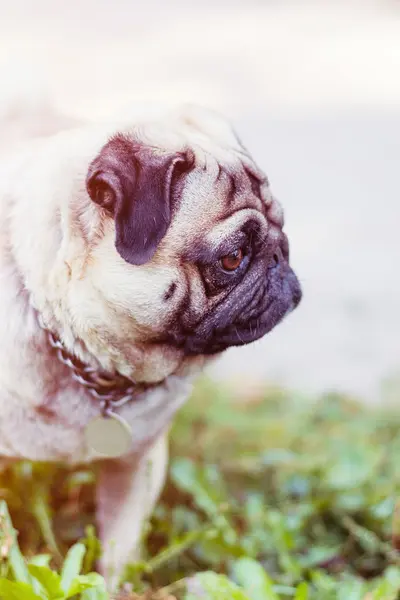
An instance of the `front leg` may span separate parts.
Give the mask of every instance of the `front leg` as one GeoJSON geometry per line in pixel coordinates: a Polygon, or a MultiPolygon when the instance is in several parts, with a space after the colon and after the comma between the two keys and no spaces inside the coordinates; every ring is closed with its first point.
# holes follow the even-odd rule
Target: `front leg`
{"type": "Polygon", "coordinates": [[[128,562],[139,558],[141,537],[144,522],[151,514],[165,480],[168,456],[167,441],[167,434],[162,434],[150,450],[139,460],[130,458],[114,460],[108,460],[101,463],[99,479],[97,489],[97,517],[103,550],[100,566],[100,570],[105,577],[109,590],[115,590],[124,569],[128,562]]]}

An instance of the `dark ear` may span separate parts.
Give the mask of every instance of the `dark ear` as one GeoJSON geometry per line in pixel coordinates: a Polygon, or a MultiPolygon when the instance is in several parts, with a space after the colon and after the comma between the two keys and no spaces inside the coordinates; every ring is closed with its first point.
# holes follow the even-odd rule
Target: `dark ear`
{"type": "Polygon", "coordinates": [[[115,219],[116,235],[115,245],[118,252],[123,259],[134,265],[141,265],[151,260],[170,223],[171,217],[172,186],[173,176],[176,172],[191,169],[191,159],[184,153],[167,154],[158,149],[138,144],[124,135],[116,135],[105,145],[98,156],[90,165],[86,181],[87,190],[92,200],[104,208],[115,219]]]}

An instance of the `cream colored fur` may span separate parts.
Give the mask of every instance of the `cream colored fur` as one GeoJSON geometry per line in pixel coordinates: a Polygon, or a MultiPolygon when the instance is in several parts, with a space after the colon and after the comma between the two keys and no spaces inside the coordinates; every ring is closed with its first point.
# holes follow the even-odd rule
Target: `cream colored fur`
{"type": "MultiPolygon", "coordinates": [[[[132,552],[137,552],[143,521],[151,511],[165,477],[166,457],[165,433],[175,413],[189,395],[193,377],[205,363],[203,358],[185,359],[181,351],[162,345],[147,345],[152,335],[163,329],[185,290],[178,291],[175,303],[168,309],[161,302],[161,297],[169,282],[180,277],[179,253],[203,231],[210,244],[217,243],[224,233],[213,225],[224,213],[223,188],[215,189],[215,176],[218,159],[233,166],[247,157],[227,123],[213,113],[190,107],[149,122],[143,119],[125,117],[106,124],[80,124],[57,115],[46,104],[14,110],[12,101],[0,116],[0,455],[10,458],[75,463],[99,460],[85,445],[84,432],[89,421],[100,413],[99,404],[72,380],[68,371],[57,361],[37,320],[37,310],[47,325],[59,335],[65,346],[88,364],[118,371],[143,382],[160,382],[140,402],[127,404],[118,412],[132,425],[133,439],[130,455],[119,461],[103,462],[98,489],[98,518],[104,546],[102,568],[113,585],[132,552]],[[154,259],[147,265],[136,267],[125,263],[115,250],[113,225],[90,200],[85,189],[85,179],[88,166],[111,134],[121,130],[135,132],[142,142],[175,150],[188,146],[196,148],[196,160],[207,169],[208,179],[203,177],[201,187],[196,179],[189,180],[182,207],[154,259]]],[[[207,301],[196,287],[196,274],[192,272],[192,292],[193,308],[200,314],[207,309],[207,301]]],[[[261,220],[260,213],[243,202],[243,209],[230,219],[241,219],[251,210],[261,220]]],[[[266,201],[272,203],[266,190],[266,201]]]]}
{"type": "MultiPolygon", "coordinates": [[[[16,137],[10,133],[23,130],[14,119],[8,121],[4,119],[0,126],[9,147],[1,146],[0,180],[0,453],[3,457],[74,463],[96,459],[85,445],[83,433],[90,420],[99,413],[99,405],[68,377],[67,373],[50,352],[46,336],[40,329],[31,302],[36,304],[50,324],[65,327],[64,339],[76,350],[70,323],[70,306],[75,304],[88,305],[88,314],[92,304],[98,302],[98,313],[103,314],[105,321],[114,317],[94,288],[79,286],[80,255],[85,256],[86,251],[80,239],[71,239],[69,204],[72,187],[82,185],[76,179],[84,176],[85,158],[79,152],[79,132],[73,132],[66,138],[54,138],[48,147],[48,139],[30,140],[18,147],[16,137]],[[78,155],[63,163],[63,151],[67,152],[76,139],[78,155]],[[13,156],[7,151],[10,147],[11,138],[16,145],[13,156]],[[72,297],[71,304],[66,306],[61,302],[72,297]],[[70,272],[76,280],[71,285],[70,272]]],[[[190,393],[190,377],[171,375],[139,404],[130,404],[118,412],[131,423],[133,431],[132,457],[119,464],[104,463],[104,472],[100,472],[98,517],[105,552],[101,563],[110,585],[114,585],[131,552],[137,550],[143,521],[151,511],[165,477],[166,457],[164,432],[175,412],[190,393]]],[[[151,277],[137,280],[140,301],[140,287],[151,288],[151,277]]],[[[103,347],[103,366],[110,366],[107,349],[103,347]]],[[[94,356],[84,355],[86,361],[95,364],[94,356]]],[[[164,375],[161,357],[159,364],[162,380],[164,375]]],[[[112,284],[115,293],[118,289],[118,281],[112,284]]],[[[92,152],[96,152],[100,147],[94,143],[92,152]]],[[[85,160],[91,159],[90,148],[85,160]]],[[[101,271],[108,273],[106,263],[101,271]]],[[[119,264],[121,276],[124,265],[119,264]]]]}

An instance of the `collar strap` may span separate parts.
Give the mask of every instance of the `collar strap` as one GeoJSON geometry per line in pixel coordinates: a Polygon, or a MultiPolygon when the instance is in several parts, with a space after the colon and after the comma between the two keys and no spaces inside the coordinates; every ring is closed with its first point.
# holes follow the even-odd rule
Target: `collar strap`
{"type": "Polygon", "coordinates": [[[111,373],[91,367],[85,364],[72,354],[67,351],[59,338],[52,332],[48,330],[44,324],[40,314],[38,314],[38,321],[41,328],[46,333],[50,346],[55,350],[58,361],[70,369],[72,379],[87,389],[87,390],[94,398],[100,402],[103,415],[109,415],[115,409],[137,399],[138,395],[149,387],[142,384],[137,384],[132,380],[124,376],[117,373],[111,373]]]}

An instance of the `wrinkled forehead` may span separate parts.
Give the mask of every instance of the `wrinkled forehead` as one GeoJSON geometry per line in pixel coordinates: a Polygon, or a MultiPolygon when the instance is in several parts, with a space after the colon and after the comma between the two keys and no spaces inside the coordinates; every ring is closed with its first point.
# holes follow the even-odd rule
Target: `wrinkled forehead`
{"type": "Polygon", "coordinates": [[[267,228],[269,219],[280,227],[283,225],[283,216],[281,208],[272,195],[267,177],[241,143],[234,131],[227,123],[216,118],[204,124],[200,117],[179,113],[147,124],[138,132],[142,142],[176,152],[189,151],[193,157],[193,167],[189,172],[175,181],[172,206],[173,218],[165,240],[165,247],[171,239],[175,252],[178,252],[201,234],[203,238],[220,239],[229,232],[239,228],[249,219],[259,220],[261,228],[267,228]]]}
{"type": "Polygon", "coordinates": [[[219,116],[200,109],[194,110],[198,107],[192,107],[192,112],[186,108],[164,114],[157,119],[147,121],[136,124],[132,133],[134,138],[140,143],[172,153],[190,150],[195,158],[196,167],[207,171],[210,176],[216,177],[221,170],[235,176],[238,181],[242,180],[246,171],[250,181],[263,183],[267,183],[267,177],[244,147],[230,124],[219,116]]]}
{"type": "Polygon", "coordinates": [[[270,220],[279,226],[283,226],[283,214],[280,206],[272,196],[267,179],[252,163],[249,157],[236,152],[220,151],[219,155],[206,152],[202,149],[196,148],[196,167],[178,183],[174,191],[174,210],[175,216],[170,227],[170,233],[175,243],[179,243],[187,250],[191,240],[196,240],[200,235],[211,246],[217,245],[225,239],[246,226],[250,222],[258,224],[259,231],[266,234],[270,220]]]}

